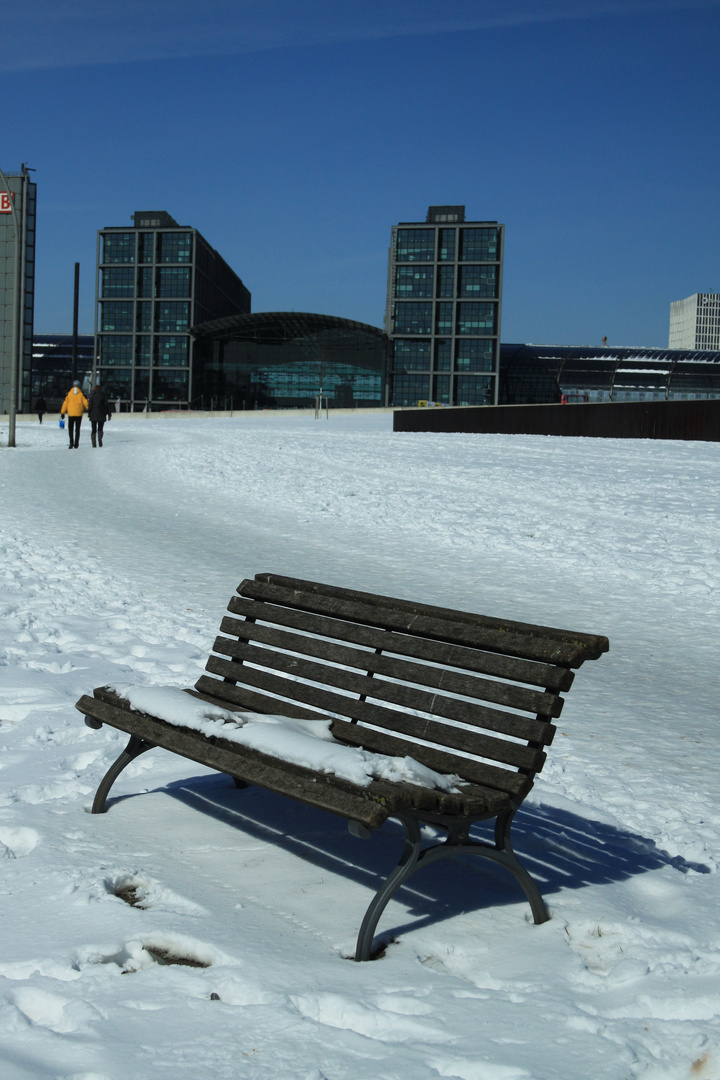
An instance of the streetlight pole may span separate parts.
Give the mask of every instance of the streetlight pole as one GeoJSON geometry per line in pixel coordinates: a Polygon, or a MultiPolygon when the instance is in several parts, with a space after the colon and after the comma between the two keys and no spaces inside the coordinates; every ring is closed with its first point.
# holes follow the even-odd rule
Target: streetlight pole
{"type": "Polygon", "coordinates": [[[13,194],[10,190],[8,182],[4,174],[0,168],[0,180],[6,190],[14,227],[14,244],[13,302],[12,306],[13,316],[13,327],[11,349],[10,397],[8,413],[9,420],[8,447],[13,449],[16,445],[16,407],[17,385],[18,351],[18,340],[20,328],[20,321],[18,312],[19,280],[19,229],[17,212],[14,203],[13,194]]]}

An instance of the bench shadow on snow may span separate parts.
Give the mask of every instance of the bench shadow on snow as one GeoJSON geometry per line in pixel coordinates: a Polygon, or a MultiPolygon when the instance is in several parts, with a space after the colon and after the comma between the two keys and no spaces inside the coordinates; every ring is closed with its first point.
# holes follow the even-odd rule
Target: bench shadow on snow
{"type": "MultiPolygon", "coordinates": [[[[158,790],[257,839],[276,845],[327,871],[332,871],[375,891],[396,863],[402,849],[403,829],[390,819],[367,842],[351,836],[343,819],[256,787],[238,790],[223,773],[190,777],[158,790]]],[[[643,836],[557,807],[524,803],[513,825],[513,840],[516,851],[546,898],[564,889],[579,889],[586,885],[617,882],[670,865],[679,872],[710,873],[710,867],[671,855],[643,836]]],[[[452,916],[504,904],[524,903],[524,895],[509,874],[486,858],[464,855],[433,863],[416,873],[395,895],[414,919],[406,926],[394,928],[394,934],[406,929],[428,926],[452,916]]],[[[492,840],[492,825],[478,824],[471,834],[478,839],[492,840]]]]}

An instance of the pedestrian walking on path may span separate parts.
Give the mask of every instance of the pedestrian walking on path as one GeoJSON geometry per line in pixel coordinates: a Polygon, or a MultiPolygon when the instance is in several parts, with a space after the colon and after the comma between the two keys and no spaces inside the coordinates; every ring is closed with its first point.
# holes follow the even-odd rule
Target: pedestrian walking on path
{"type": "Polygon", "coordinates": [[[67,413],[68,419],[69,448],[78,448],[81,421],[84,413],[88,408],[88,402],[80,388],[80,383],[76,380],[67,395],[61,408],[61,420],[67,413]]]}
{"type": "Polygon", "coordinates": [[[91,439],[93,447],[103,447],[103,432],[105,420],[111,420],[111,414],[109,402],[107,396],[98,383],[93,389],[90,398],[88,414],[91,424],[91,439]]]}
{"type": "Polygon", "coordinates": [[[42,395],[38,397],[36,404],[36,410],[40,424],[42,424],[44,414],[47,410],[46,401],[42,395]]]}

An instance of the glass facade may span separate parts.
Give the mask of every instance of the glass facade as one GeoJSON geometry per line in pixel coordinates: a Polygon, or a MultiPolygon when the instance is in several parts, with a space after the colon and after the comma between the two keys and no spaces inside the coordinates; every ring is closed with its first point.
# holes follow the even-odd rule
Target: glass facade
{"type": "Polygon", "coordinates": [[[454,294],[455,269],[453,265],[442,265],[438,267],[437,276],[437,296],[443,298],[452,298],[454,294]]]}
{"type": "Polygon", "coordinates": [[[474,371],[493,372],[494,350],[492,339],[486,338],[465,338],[457,340],[456,347],[456,370],[470,372],[474,371]]]}
{"type": "Polygon", "coordinates": [[[136,309],[137,330],[141,332],[147,332],[152,330],[152,325],[153,305],[150,303],[136,302],[136,309]]]}
{"type": "Polygon", "coordinates": [[[442,335],[452,335],[453,331],[454,305],[450,302],[440,302],[435,305],[436,317],[435,329],[437,334],[442,335]]]}
{"type": "Polygon", "coordinates": [[[432,400],[444,404],[450,404],[450,375],[436,375],[433,380],[433,387],[432,400]]]}
{"type": "Polygon", "coordinates": [[[78,335],[75,369],[73,374],[73,335],[35,335],[32,347],[32,371],[30,400],[33,407],[39,396],[45,397],[49,413],[58,412],[74,379],[80,380],[84,387],[89,386],[93,367],[94,341],[92,335],[78,335]]]}
{"type": "Polygon", "coordinates": [[[686,351],[669,349],[561,347],[507,344],[501,347],[500,404],[603,402],[720,398],[720,352],[686,351]]]}
{"type": "Polygon", "coordinates": [[[132,332],[134,317],[134,305],[131,300],[125,301],[116,301],[104,303],[101,310],[101,324],[99,328],[103,331],[132,332]]]}
{"type": "Polygon", "coordinates": [[[109,335],[101,334],[98,339],[98,359],[101,366],[108,365],[123,365],[132,364],[133,356],[133,339],[131,335],[109,335]]]}
{"type": "Polygon", "coordinates": [[[385,329],[392,342],[392,368],[389,375],[389,404],[415,406],[419,400],[447,404],[488,404],[497,400],[499,363],[504,226],[494,222],[465,222],[464,206],[430,207],[425,223],[402,223],[392,230],[385,329]],[[421,338],[422,352],[410,349],[414,337],[421,338]]]}
{"type": "MultiPolygon", "coordinates": [[[[299,313],[264,313],[214,321],[195,328],[195,357],[193,373],[193,395],[202,386],[207,408],[209,398],[220,408],[247,409],[272,408],[313,408],[319,394],[327,398],[331,408],[358,408],[384,405],[388,338],[378,329],[365,324],[329,316],[299,313]]],[[[412,342],[407,362],[429,364],[429,353],[423,355],[422,342],[412,342]]]]}
{"type": "Polygon", "coordinates": [[[494,261],[498,260],[499,242],[498,230],[494,228],[461,228],[460,233],[460,260],[464,262],[470,261],[475,262],[483,262],[494,261]]]}
{"type": "Polygon", "coordinates": [[[457,333],[461,335],[495,334],[495,304],[464,302],[457,305],[458,310],[457,319],[457,333]]]}
{"type": "Polygon", "coordinates": [[[430,379],[428,375],[412,374],[402,374],[395,372],[393,378],[393,404],[400,406],[412,406],[417,405],[419,400],[429,400],[430,379]]]}
{"type": "Polygon", "coordinates": [[[395,369],[422,370],[429,370],[431,366],[431,355],[430,342],[426,340],[409,340],[397,339],[394,343],[394,365],[395,369]]]}
{"type": "Polygon", "coordinates": [[[497,267],[492,265],[464,265],[459,268],[459,276],[458,297],[497,297],[497,267]]]}
{"type": "Polygon", "coordinates": [[[142,367],[150,365],[152,356],[152,337],[148,336],[136,336],[135,365],[142,367]]]}
{"type": "Polygon", "coordinates": [[[456,379],[456,404],[462,406],[487,405],[493,404],[493,380],[489,378],[480,378],[462,375],[458,375],[456,379]]]}
{"type": "Polygon", "coordinates": [[[159,332],[180,332],[189,330],[190,307],[189,303],[171,301],[173,302],[162,302],[155,305],[155,329],[159,332]]]}
{"type": "Polygon", "coordinates": [[[397,294],[398,298],[433,297],[433,283],[432,279],[433,271],[431,267],[410,265],[398,267],[397,294]]]}
{"type": "Polygon", "coordinates": [[[433,305],[430,303],[416,302],[397,303],[395,316],[396,332],[400,334],[420,334],[427,335],[432,333],[432,327],[433,305]]]}
{"type": "Polygon", "coordinates": [[[165,212],[135,213],[135,229],[102,229],[98,235],[99,294],[97,298],[96,351],[98,380],[113,398],[120,397],[124,408],[165,407],[170,403],[186,408],[191,406],[193,345],[190,328],[209,319],[250,312],[250,294],[237,276],[196,230],[182,228],[165,212]]]}
{"type": "Polygon", "coordinates": [[[189,339],[184,336],[167,336],[157,335],[157,347],[156,363],[160,366],[178,366],[187,367],[189,360],[189,339]]]}
{"type": "Polygon", "coordinates": [[[158,270],[157,278],[156,297],[190,297],[190,267],[162,267],[158,270]]]}
{"type": "Polygon", "coordinates": [[[192,259],[192,243],[193,237],[191,232],[159,232],[157,239],[157,263],[190,263],[192,259]]]}
{"type": "Polygon", "coordinates": [[[456,230],[447,228],[439,230],[439,244],[438,257],[440,261],[455,262],[456,240],[456,230]]]}
{"type": "Polygon", "coordinates": [[[436,230],[424,228],[399,228],[397,235],[397,254],[398,262],[435,262],[435,240],[436,230]]]}
{"type": "Polygon", "coordinates": [[[133,297],[135,293],[135,273],[134,269],[116,267],[111,269],[105,267],[101,272],[101,297],[133,297]]]}
{"type": "Polygon", "coordinates": [[[154,296],[154,272],[152,268],[148,267],[143,267],[138,270],[137,281],[137,293],[138,297],[145,297],[150,298],[154,296]]]}
{"type": "Polygon", "coordinates": [[[118,263],[122,264],[135,263],[136,234],[132,232],[116,232],[105,235],[103,243],[103,263],[108,264],[118,263]]]}

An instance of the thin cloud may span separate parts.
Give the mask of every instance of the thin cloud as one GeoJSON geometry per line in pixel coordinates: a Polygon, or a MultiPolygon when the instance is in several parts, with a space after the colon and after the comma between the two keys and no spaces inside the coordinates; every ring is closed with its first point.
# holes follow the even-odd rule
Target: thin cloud
{"type": "Polygon", "coordinates": [[[516,27],[528,24],[719,8],[720,0],[456,0],[448,14],[439,15],[436,0],[338,0],[121,0],[26,0],[3,13],[3,45],[0,70],[6,72],[249,53],[281,48],[516,27]]]}

